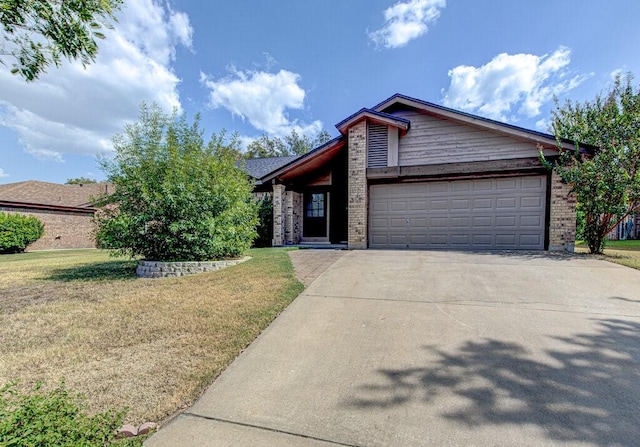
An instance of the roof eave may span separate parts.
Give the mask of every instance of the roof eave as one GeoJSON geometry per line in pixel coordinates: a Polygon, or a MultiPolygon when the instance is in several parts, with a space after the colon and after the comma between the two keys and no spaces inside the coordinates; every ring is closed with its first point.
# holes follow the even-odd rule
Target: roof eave
{"type": "Polygon", "coordinates": [[[322,155],[323,153],[336,148],[345,144],[345,139],[342,135],[318,147],[296,159],[284,166],[264,176],[260,180],[260,184],[264,184],[299,166],[307,162],[312,159],[322,155]]]}
{"type": "MultiPolygon", "coordinates": [[[[396,104],[402,104],[411,107],[424,110],[435,115],[489,129],[530,141],[543,144],[549,147],[553,146],[558,147],[558,141],[555,136],[542,132],[532,130],[471,114],[421,100],[397,93],[373,107],[373,110],[381,112],[396,104]]],[[[567,150],[575,150],[574,143],[567,140],[560,140],[561,148],[567,150]]]]}
{"type": "Polygon", "coordinates": [[[381,124],[398,128],[403,132],[406,132],[410,126],[410,121],[406,119],[387,114],[382,112],[364,108],[335,125],[341,134],[346,135],[349,128],[364,120],[375,122],[381,124]]]}
{"type": "Polygon", "coordinates": [[[95,213],[98,209],[91,207],[75,207],[34,203],[0,200],[0,207],[10,207],[32,209],[49,210],[53,211],[74,212],[89,214],[95,213]]]}

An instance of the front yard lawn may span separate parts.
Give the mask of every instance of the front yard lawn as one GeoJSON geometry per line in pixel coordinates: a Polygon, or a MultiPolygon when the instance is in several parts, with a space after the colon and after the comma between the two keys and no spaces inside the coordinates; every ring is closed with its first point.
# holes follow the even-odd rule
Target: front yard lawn
{"type": "MultiPolygon", "coordinates": [[[[600,256],[606,260],[640,270],[640,240],[628,240],[624,241],[607,241],[605,247],[604,254],[600,256]]],[[[576,252],[588,253],[588,248],[584,242],[578,242],[576,245],[576,252]]]]}
{"type": "Polygon", "coordinates": [[[106,252],[95,250],[40,252],[0,256],[0,385],[17,379],[25,389],[39,380],[53,387],[64,380],[68,389],[86,395],[89,411],[128,408],[125,422],[135,424],[147,421],[157,422],[193,401],[199,394],[304,288],[296,279],[287,252],[281,249],[258,249],[250,251],[251,261],[221,271],[179,278],[157,279],[136,279],[134,261],[110,258],[106,252]]]}

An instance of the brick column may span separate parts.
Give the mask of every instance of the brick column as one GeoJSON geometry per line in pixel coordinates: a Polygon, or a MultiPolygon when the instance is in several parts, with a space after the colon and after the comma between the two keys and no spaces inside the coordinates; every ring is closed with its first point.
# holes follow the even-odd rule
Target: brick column
{"type": "Polygon", "coordinates": [[[303,193],[293,192],[293,222],[294,220],[293,232],[295,243],[300,243],[303,236],[303,218],[304,214],[303,193]]]}
{"type": "Polygon", "coordinates": [[[284,242],[284,208],[285,190],[285,186],[280,184],[273,184],[273,235],[272,246],[282,246],[284,242]]]}
{"type": "Polygon", "coordinates": [[[286,244],[299,244],[301,237],[301,224],[300,224],[302,208],[302,201],[300,193],[293,191],[285,191],[285,206],[284,219],[285,227],[284,232],[286,244]]]}
{"type": "Polygon", "coordinates": [[[368,195],[366,173],[366,121],[349,128],[348,139],[348,249],[366,249],[368,244],[367,235],[368,226],[367,215],[368,195]]]}
{"type": "Polygon", "coordinates": [[[563,251],[574,252],[576,230],[576,199],[574,194],[570,193],[571,188],[568,184],[564,183],[554,170],[551,175],[550,208],[549,239],[549,251],[563,251]]]}

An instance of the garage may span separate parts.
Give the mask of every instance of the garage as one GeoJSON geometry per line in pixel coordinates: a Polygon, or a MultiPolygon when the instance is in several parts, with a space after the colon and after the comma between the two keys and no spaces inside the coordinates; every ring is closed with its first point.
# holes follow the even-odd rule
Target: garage
{"type": "Polygon", "coordinates": [[[383,184],[374,184],[369,187],[369,248],[408,249],[421,249],[499,250],[506,249],[529,250],[545,250],[545,229],[547,176],[542,175],[494,178],[383,184]]]}
{"type": "Polygon", "coordinates": [[[309,229],[308,200],[327,190],[326,202],[330,204],[323,226],[324,242],[344,243],[349,250],[372,249],[514,250],[574,251],[576,231],[576,198],[569,183],[564,182],[556,170],[550,168],[564,151],[580,151],[587,157],[595,148],[576,147],[572,141],[558,140],[555,136],[468,114],[397,93],[372,108],[362,108],[335,125],[341,135],[261,178],[255,182],[262,193],[271,193],[273,204],[273,245],[302,244],[309,229]]]}

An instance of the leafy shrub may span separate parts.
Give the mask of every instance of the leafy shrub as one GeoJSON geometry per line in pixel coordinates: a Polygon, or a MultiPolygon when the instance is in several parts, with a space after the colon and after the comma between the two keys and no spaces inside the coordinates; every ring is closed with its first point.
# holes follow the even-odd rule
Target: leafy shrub
{"type": "Polygon", "coordinates": [[[0,213],[0,253],[14,253],[23,252],[27,246],[40,238],[44,233],[44,226],[42,222],[35,217],[16,214],[0,213]]]}
{"type": "Polygon", "coordinates": [[[116,439],[116,430],[122,426],[123,413],[111,411],[90,416],[83,412],[83,405],[81,397],[71,395],[63,384],[53,390],[45,391],[39,383],[27,392],[19,392],[13,382],[0,388],[0,445],[21,447],[50,446],[70,447],[81,446],[85,447],[124,446],[142,446],[142,438],[116,439]]]}
{"type": "Polygon", "coordinates": [[[640,87],[633,85],[631,74],[623,78],[617,75],[613,85],[608,92],[596,95],[595,99],[584,103],[567,101],[563,104],[557,103],[553,115],[552,124],[560,152],[554,168],[559,176],[570,185],[580,206],[578,229],[588,246],[591,253],[602,253],[605,246],[607,234],[628,216],[638,212],[640,208],[640,126],[640,87]],[[562,142],[568,140],[574,142],[576,150],[562,150],[562,142]]]}
{"type": "Polygon", "coordinates": [[[580,203],[578,203],[576,209],[576,240],[583,240],[585,239],[587,220],[587,216],[580,203]]]}
{"type": "Polygon", "coordinates": [[[273,233],[273,204],[271,196],[266,196],[257,202],[258,206],[258,223],[256,229],[257,233],[257,237],[254,243],[254,247],[270,247],[272,243],[273,233]]]}
{"type": "Polygon", "coordinates": [[[125,132],[113,139],[116,155],[113,160],[104,159],[100,162],[110,182],[115,186],[115,192],[100,202],[104,207],[95,217],[97,225],[96,238],[100,247],[111,249],[116,253],[160,261],[201,261],[239,256],[250,247],[256,235],[257,207],[252,198],[252,186],[244,172],[235,165],[238,140],[225,144],[224,134],[214,135],[208,144],[204,142],[197,115],[193,124],[188,124],[185,117],[168,116],[156,105],[142,104],[139,122],[125,126],[125,132]]]}

